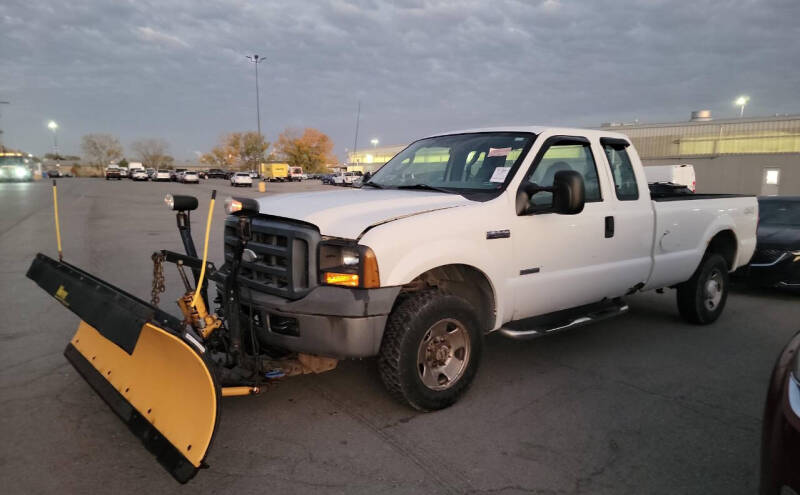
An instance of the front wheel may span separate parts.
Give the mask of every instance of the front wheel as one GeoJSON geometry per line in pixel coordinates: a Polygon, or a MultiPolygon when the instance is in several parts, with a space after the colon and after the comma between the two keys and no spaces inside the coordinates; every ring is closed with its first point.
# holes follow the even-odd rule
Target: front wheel
{"type": "Polygon", "coordinates": [[[422,291],[405,296],[395,307],[389,317],[383,338],[378,362],[381,378],[389,393],[397,400],[422,411],[443,409],[455,403],[470,385],[477,371],[482,353],[483,333],[474,309],[468,302],[459,297],[435,291],[422,291]]]}
{"type": "Polygon", "coordinates": [[[699,324],[709,324],[714,322],[721,314],[726,303],[730,283],[727,262],[720,254],[710,254],[703,257],[700,265],[689,280],[678,285],[677,290],[677,300],[679,312],[683,318],[692,323],[699,324]]]}

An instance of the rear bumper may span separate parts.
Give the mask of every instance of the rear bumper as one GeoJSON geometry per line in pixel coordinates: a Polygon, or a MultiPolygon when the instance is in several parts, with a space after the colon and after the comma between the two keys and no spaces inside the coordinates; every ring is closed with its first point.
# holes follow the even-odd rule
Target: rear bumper
{"type": "Polygon", "coordinates": [[[340,358],[360,358],[373,356],[378,354],[387,318],[401,287],[370,289],[355,289],[326,286],[319,286],[301,299],[292,301],[276,296],[244,290],[241,295],[243,325],[247,324],[252,315],[257,315],[257,322],[262,328],[260,334],[262,343],[279,347],[295,352],[300,352],[340,358]]]}

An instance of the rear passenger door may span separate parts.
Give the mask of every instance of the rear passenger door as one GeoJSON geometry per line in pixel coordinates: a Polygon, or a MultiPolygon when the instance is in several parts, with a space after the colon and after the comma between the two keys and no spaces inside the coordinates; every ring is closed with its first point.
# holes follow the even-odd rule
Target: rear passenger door
{"type": "Polygon", "coordinates": [[[630,289],[645,283],[649,277],[652,261],[651,257],[654,231],[654,213],[647,188],[648,188],[641,166],[637,168],[634,163],[640,163],[626,139],[601,137],[598,144],[602,150],[597,155],[602,157],[603,165],[602,169],[609,177],[609,182],[613,187],[613,191],[606,195],[609,216],[612,229],[606,232],[614,242],[614,250],[608,253],[610,266],[617,275],[613,283],[618,293],[622,294],[630,289]]]}

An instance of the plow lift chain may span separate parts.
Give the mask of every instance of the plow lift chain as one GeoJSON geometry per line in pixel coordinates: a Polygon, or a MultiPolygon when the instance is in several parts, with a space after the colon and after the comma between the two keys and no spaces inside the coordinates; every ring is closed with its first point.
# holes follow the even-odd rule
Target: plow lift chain
{"type": "Polygon", "coordinates": [[[151,304],[158,306],[160,299],[159,293],[160,294],[165,292],[165,280],[163,270],[163,264],[165,260],[165,254],[162,252],[154,252],[152,256],[153,266],[153,275],[151,295],[151,304]]]}

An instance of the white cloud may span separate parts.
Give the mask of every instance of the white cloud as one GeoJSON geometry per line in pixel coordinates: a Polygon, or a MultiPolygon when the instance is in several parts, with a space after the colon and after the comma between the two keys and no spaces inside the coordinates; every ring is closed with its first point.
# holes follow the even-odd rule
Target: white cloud
{"type": "Polygon", "coordinates": [[[161,32],[150,27],[146,26],[140,26],[136,28],[136,35],[142,40],[168,46],[177,47],[188,48],[189,44],[177,36],[161,32]]]}

